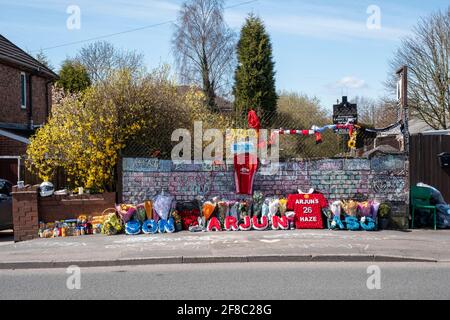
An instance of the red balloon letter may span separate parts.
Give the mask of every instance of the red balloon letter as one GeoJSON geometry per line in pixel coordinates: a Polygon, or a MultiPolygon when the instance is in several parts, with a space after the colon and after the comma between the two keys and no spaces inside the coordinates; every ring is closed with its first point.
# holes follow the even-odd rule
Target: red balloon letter
{"type": "Polygon", "coordinates": [[[272,229],[275,230],[288,230],[289,228],[289,222],[287,217],[285,216],[281,217],[281,218],[277,216],[273,216],[272,219],[272,229]]]}
{"type": "Polygon", "coordinates": [[[247,231],[251,230],[251,220],[249,216],[245,216],[244,219],[244,223],[243,223],[239,225],[239,229],[242,231],[247,231]]]}
{"type": "Polygon", "coordinates": [[[212,217],[214,218],[211,218],[209,222],[208,221],[207,230],[209,232],[218,231],[222,231],[220,222],[216,217],[212,217]]]}
{"type": "Polygon", "coordinates": [[[225,226],[224,226],[226,231],[238,231],[239,229],[238,225],[237,224],[237,218],[232,216],[227,216],[225,220],[225,226]]]}
{"type": "Polygon", "coordinates": [[[266,216],[263,216],[261,219],[261,223],[259,223],[257,216],[253,216],[252,221],[253,225],[253,229],[254,229],[258,231],[263,231],[267,229],[268,227],[268,220],[266,216]]]}

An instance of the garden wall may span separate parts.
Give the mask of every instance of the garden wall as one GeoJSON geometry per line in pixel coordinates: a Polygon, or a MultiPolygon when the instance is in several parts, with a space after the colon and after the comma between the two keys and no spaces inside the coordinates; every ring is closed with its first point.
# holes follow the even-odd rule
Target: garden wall
{"type": "MultiPolygon", "coordinates": [[[[324,193],[329,201],[355,198],[358,194],[373,199],[390,202],[393,207],[393,213],[391,227],[404,229],[408,227],[408,212],[409,186],[407,176],[405,156],[401,155],[379,155],[369,159],[332,159],[301,161],[280,164],[280,171],[274,175],[263,175],[258,173],[255,179],[254,190],[263,192],[265,196],[294,194],[299,188],[305,191],[312,187],[324,193]]],[[[209,199],[215,196],[231,200],[241,198],[234,193],[235,187],[233,166],[202,164],[193,164],[181,165],[162,160],[145,158],[124,158],[122,165],[122,190],[121,195],[123,202],[137,204],[158,194],[163,190],[173,195],[178,200],[191,200],[200,195],[209,199]]]]}
{"type": "Polygon", "coordinates": [[[14,186],[13,193],[13,209],[14,241],[21,241],[33,239],[38,237],[39,222],[53,222],[58,220],[75,219],[81,214],[94,216],[102,213],[105,209],[114,207],[116,198],[116,193],[106,193],[98,195],[53,196],[42,198],[38,195],[39,186],[38,185],[20,189],[14,186]]]}
{"type": "Polygon", "coordinates": [[[105,209],[114,208],[116,199],[115,193],[103,193],[105,194],[92,195],[84,194],[86,195],[66,196],[54,196],[43,198],[39,198],[38,205],[39,217],[40,221],[49,222],[60,220],[75,219],[81,214],[94,216],[102,214],[105,209]]]}

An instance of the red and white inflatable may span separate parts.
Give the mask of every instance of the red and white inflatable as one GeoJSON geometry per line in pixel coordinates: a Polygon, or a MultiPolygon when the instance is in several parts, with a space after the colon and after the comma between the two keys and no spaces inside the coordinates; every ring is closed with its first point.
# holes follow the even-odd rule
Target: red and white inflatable
{"type": "Polygon", "coordinates": [[[236,189],[236,193],[242,195],[253,195],[253,189],[254,179],[258,168],[257,155],[249,153],[243,154],[236,154],[234,158],[235,178],[236,189]]]}

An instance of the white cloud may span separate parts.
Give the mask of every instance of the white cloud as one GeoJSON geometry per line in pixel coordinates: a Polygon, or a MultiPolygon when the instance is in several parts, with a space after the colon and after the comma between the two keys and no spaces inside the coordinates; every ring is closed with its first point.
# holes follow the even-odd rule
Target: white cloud
{"type": "Polygon", "coordinates": [[[180,8],[179,5],[169,1],[159,0],[146,0],[148,1],[136,0],[125,1],[119,0],[112,0],[107,3],[97,2],[90,2],[85,6],[89,14],[97,16],[97,15],[138,20],[139,21],[148,21],[148,19],[153,19],[157,18],[160,20],[170,20],[176,18],[176,14],[180,8]]]}
{"type": "Polygon", "coordinates": [[[13,8],[30,9],[36,9],[48,12],[56,12],[65,15],[67,6],[74,4],[79,6],[83,15],[90,15],[99,19],[106,17],[113,18],[126,18],[139,20],[143,20],[151,18],[168,19],[174,19],[180,7],[178,4],[168,0],[117,0],[101,1],[81,0],[73,1],[67,0],[63,1],[59,0],[49,0],[33,1],[17,0],[9,5],[13,8]]]}
{"type": "MultiPolygon", "coordinates": [[[[276,33],[328,40],[337,40],[342,41],[355,39],[396,41],[403,36],[410,34],[409,30],[393,26],[391,21],[397,21],[397,17],[392,17],[392,9],[387,8],[385,4],[382,8],[381,29],[372,30],[367,27],[367,20],[369,17],[364,6],[350,7],[344,3],[341,5],[333,5],[313,4],[305,2],[284,0],[286,1],[260,1],[256,7],[250,11],[262,17],[269,31],[276,33]]],[[[225,11],[225,16],[228,23],[234,28],[240,28],[244,22],[249,10],[248,6],[225,11]]]]}
{"type": "Polygon", "coordinates": [[[355,76],[348,75],[334,82],[323,85],[323,90],[322,95],[329,97],[331,102],[338,95],[348,96],[352,96],[361,95],[363,90],[364,95],[369,94],[369,95],[373,93],[373,88],[370,88],[366,81],[355,76]]]}
{"type": "Polygon", "coordinates": [[[381,30],[371,30],[367,28],[365,20],[357,21],[322,16],[280,15],[278,16],[272,16],[265,19],[268,28],[276,32],[309,37],[337,40],[344,40],[353,38],[366,39],[397,40],[410,32],[400,29],[388,27],[381,25],[381,30]]]}
{"type": "Polygon", "coordinates": [[[352,76],[346,76],[336,82],[332,87],[337,88],[359,89],[364,89],[368,87],[368,86],[365,80],[357,78],[358,77],[352,76]]]}

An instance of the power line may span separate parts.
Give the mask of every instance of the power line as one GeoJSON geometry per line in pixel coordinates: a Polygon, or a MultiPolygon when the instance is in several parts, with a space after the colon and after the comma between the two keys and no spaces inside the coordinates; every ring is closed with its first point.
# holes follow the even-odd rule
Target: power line
{"type": "Polygon", "coordinates": [[[109,34],[99,36],[86,39],[62,44],[44,48],[37,50],[30,51],[31,53],[36,52],[45,51],[62,47],[89,42],[102,39],[111,37],[124,34],[138,31],[151,28],[160,26],[172,23],[175,21],[173,20],[169,21],[163,22],[157,24],[149,25],[137,28],[109,34]]]}
{"type": "MultiPolygon", "coordinates": [[[[144,26],[132,29],[122,31],[114,33],[102,35],[86,39],[70,42],[62,44],[35,50],[30,51],[30,53],[50,50],[63,47],[84,43],[107,38],[113,37],[119,35],[126,34],[147,29],[153,28],[169,24],[176,22],[176,20],[171,20],[163,22],[144,26]]],[[[248,0],[250,1],[241,2],[234,5],[231,5],[224,8],[225,10],[257,2],[260,0],[248,0]]]]}
{"type": "Polygon", "coordinates": [[[249,1],[243,2],[233,5],[225,7],[224,9],[229,9],[245,5],[257,2],[260,0],[251,0],[249,1]]]}

